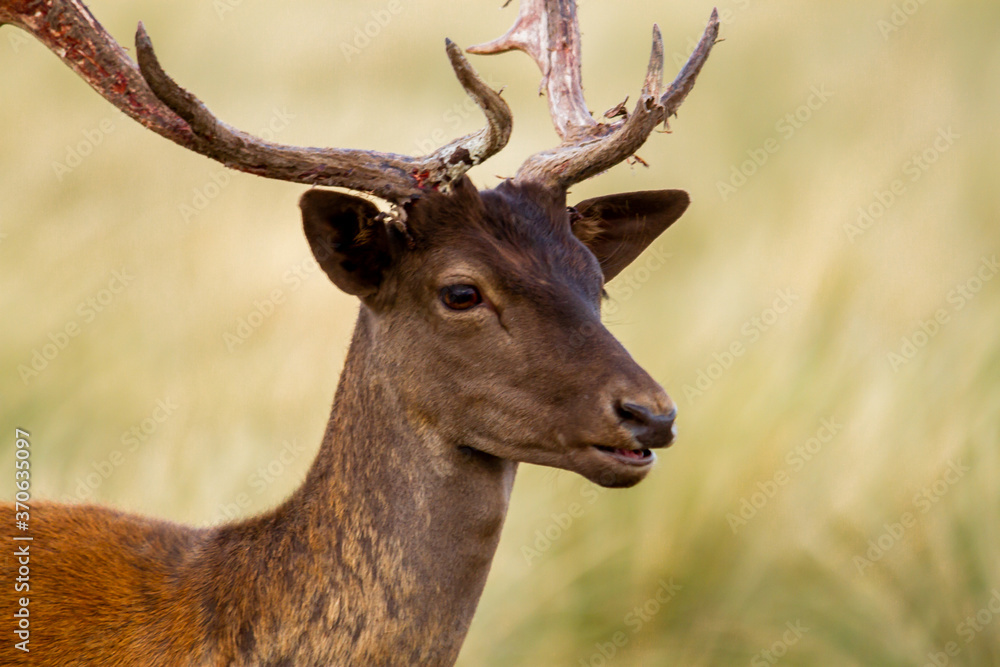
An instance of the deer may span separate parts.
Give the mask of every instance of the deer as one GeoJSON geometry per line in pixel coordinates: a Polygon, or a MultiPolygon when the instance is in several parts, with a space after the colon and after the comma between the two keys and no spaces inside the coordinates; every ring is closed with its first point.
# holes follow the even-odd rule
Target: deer
{"type": "MultiPolygon", "coordinates": [[[[477,190],[466,173],[506,146],[513,116],[502,96],[484,83],[456,44],[446,39],[446,54],[463,89],[483,111],[486,126],[421,157],[345,148],[305,148],[265,142],[224,123],[164,71],[141,22],[136,33],[136,63],[79,0],[0,0],[0,22],[25,30],[43,43],[110,103],[153,132],[237,171],[311,186],[299,200],[305,237],[317,262],[335,286],[360,300],[357,319],[322,443],[300,487],[278,506],[259,515],[208,527],[190,527],[93,504],[30,503],[30,566],[30,582],[12,594],[17,559],[4,555],[3,618],[11,624],[14,598],[27,598],[31,642],[16,650],[9,628],[4,628],[0,662],[65,665],[453,665],[467,633],[497,547],[518,465],[526,463],[568,470],[609,489],[631,487],[647,477],[660,450],[675,441],[676,405],[600,321],[603,289],[688,209],[689,196],[681,189],[618,193],[567,204],[568,188],[631,158],[658,126],[677,114],[718,38],[719,22],[715,10],[689,59],[669,87],[663,83],[663,43],[657,26],[642,90],[633,108],[595,121],[583,97],[578,20],[574,0],[522,0],[513,27],[499,39],[467,49],[475,55],[521,50],[537,62],[559,144],[528,157],[513,175],[492,188],[477,190]]],[[[4,502],[4,526],[13,526],[14,505],[4,502]]]]}

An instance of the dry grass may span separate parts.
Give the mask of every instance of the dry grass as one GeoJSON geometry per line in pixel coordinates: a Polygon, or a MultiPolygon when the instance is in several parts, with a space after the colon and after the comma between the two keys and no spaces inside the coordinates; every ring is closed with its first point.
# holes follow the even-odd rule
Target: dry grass
{"type": "MultiPolygon", "coordinates": [[[[597,492],[578,476],[523,470],[493,572],[463,654],[463,665],[678,665],[771,664],[761,651],[775,649],[783,665],[915,665],[956,642],[952,664],[1000,664],[1000,617],[987,607],[1000,585],[1000,278],[975,284],[983,260],[1000,252],[995,157],[1000,151],[1000,51],[995,38],[1000,6],[991,2],[895,2],[919,8],[900,29],[883,38],[877,22],[891,19],[894,3],[732,0],[724,5],[724,37],[669,137],[655,136],[642,152],[651,169],[621,167],[576,189],[576,198],[623,190],[681,187],[691,191],[695,205],[657,247],[672,258],[629,295],[621,286],[609,326],[681,403],[681,438],[648,481],[628,492],[597,492]],[[779,148],[725,201],[716,185],[771,137],[779,148]],[[903,186],[885,213],[854,239],[845,228],[898,178],[903,186]],[[813,86],[832,93],[791,136],[775,124],[809,100],[813,86]],[[958,135],[924,172],[908,163],[949,127],[958,135]],[[825,418],[843,425],[806,460],[794,452],[818,434],[825,418]],[[889,361],[905,337],[927,343],[897,369],[889,361]],[[780,289],[795,296],[786,313],[759,326],[780,289]],[[719,374],[711,365],[736,341],[746,350],[719,374]],[[926,342],[918,331],[940,311],[948,318],[926,342]],[[563,530],[556,520],[576,501],[585,511],[563,530]],[[887,550],[869,566],[859,560],[879,539],[887,550]],[[733,531],[744,498],[761,506],[733,531]],[[690,394],[701,372],[717,376],[699,397],[690,394]],[[663,605],[654,596],[670,580],[681,588],[663,605]],[[557,536],[529,562],[523,547],[545,547],[537,531],[557,536]],[[980,290],[966,301],[952,291],[969,281],[980,290]]],[[[269,506],[298,484],[322,431],[356,306],[317,274],[295,287],[287,276],[308,254],[296,214],[297,187],[230,173],[222,189],[211,184],[223,172],[118,116],[45,50],[7,27],[0,30],[0,258],[3,331],[0,423],[7,434],[17,425],[34,433],[35,494],[58,498],[87,496],[130,509],[201,523],[269,506]],[[24,383],[16,370],[71,321],[82,329],[37,378],[24,383]],[[223,336],[276,288],[285,299],[245,343],[229,351],[223,336]],[[152,415],[159,399],[177,403],[169,417],[130,452],[121,437],[152,415]],[[287,440],[307,445],[308,452],[264,486],[255,481],[287,440]],[[52,165],[109,121],[113,127],[77,166],[57,179],[52,165]],[[133,278],[90,322],[85,300],[99,297],[117,269],[133,278]],[[187,221],[181,213],[197,192],[217,195],[187,221]],[[125,454],[105,480],[98,472],[116,449],[125,454]]],[[[445,35],[467,45],[501,33],[512,16],[480,3],[409,2],[350,63],[339,48],[385,2],[291,3],[279,13],[265,3],[116,3],[94,0],[92,10],[124,41],[143,18],[168,69],[226,120],[252,131],[275,121],[281,142],[369,147],[410,153],[437,128],[451,136],[479,125],[476,113],[455,124],[448,109],[468,110],[442,53],[445,35]]],[[[651,22],[663,27],[668,59],[699,34],[709,3],[630,3],[627,9],[587,1],[581,8],[588,98],[595,109],[609,108],[640,85],[651,22]]],[[[528,60],[509,56],[474,62],[492,82],[506,85],[517,123],[510,148],[472,176],[484,186],[513,171],[526,154],[554,141],[528,60]]],[[[12,438],[5,437],[0,459],[9,463],[12,438]]]]}

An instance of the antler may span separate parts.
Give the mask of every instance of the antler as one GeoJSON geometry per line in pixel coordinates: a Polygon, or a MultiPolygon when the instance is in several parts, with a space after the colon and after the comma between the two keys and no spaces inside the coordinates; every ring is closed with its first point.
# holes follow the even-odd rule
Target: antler
{"type": "Polygon", "coordinates": [[[454,141],[426,156],[414,157],[355,149],[293,147],[267,142],[235,129],[218,120],[196,97],[176,84],[161,68],[141,22],[136,35],[138,67],[79,0],[0,0],[0,25],[7,23],[20,27],[40,40],[109,102],[141,124],[181,146],[218,161],[231,168],[269,178],[317,185],[336,186],[369,193],[401,205],[429,189],[447,188],[472,167],[498,152],[507,142],[513,120],[506,102],[480,79],[455,44],[446,39],[447,54],[461,85],[483,110],[488,124],[483,129],[454,141]]]}
{"type": "Polygon", "coordinates": [[[606,124],[595,121],[587,108],[582,89],[580,62],[580,37],[574,0],[521,0],[519,14],[510,30],[496,41],[468,48],[469,53],[492,54],[515,50],[524,51],[534,59],[542,74],[541,88],[547,91],[551,118],[563,142],[556,148],[540,152],[528,158],[516,173],[515,180],[540,182],[551,187],[567,188],[627,159],[639,149],[656,126],[673,116],[694,85],[696,79],[718,37],[719,26],[717,9],[713,11],[702,38],[687,62],[670,87],[663,91],[663,44],[658,26],[653,26],[653,44],[647,73],[640,97],[632,113],[623,120],[606,124]]]}

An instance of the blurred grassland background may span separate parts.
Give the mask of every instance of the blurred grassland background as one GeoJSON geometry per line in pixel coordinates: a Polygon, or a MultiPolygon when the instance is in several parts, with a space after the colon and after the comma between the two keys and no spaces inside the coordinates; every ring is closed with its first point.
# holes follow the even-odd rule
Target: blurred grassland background
{"type": "MultiPolygon", "coordinates": [[[[1000,251],[997,155],[1000,151],[1000,4],[991,2],[721,0],[723,38],[668,135],[654,135],[640,153],[650,168],[621,166],[572,190],[571,201],[618,191],[678,187],[692,194],[691,210],[612,287],[606,318],[611,329],[678,401],[680,438],[643,485],[628,491],[602,491],[572,474],[523,467],[490,579],[459,663],[463,665],[843,665],[1000,664],[1000,279],[989,263],[1000,251]]],[[[13,471],[13,427],[31,430],[34,496],[109,503],[122,508],[202,524],[259,511],[279,501],[299,483],[319,443],[357,307],[311,268],[295,204],[304,187],[231,172],[175,146],[122,117],[39,44],[6,26],[0,30],[0,309],[3,325],[0,409],[2,470],[13,471]],[[36,376],[23,378],[19,369],[55,340],[66,343],[36,376]],[[243,319],[261,323],[239,345],[226,341],[243,319]],[[80,331],[66,342],[59,335],[71,323],[80,331]]],[[[496,2],[401,1],[384,25],[370,22],[389,2],[116,2],[92,0],[91,9],[111,34],[130,46],[137,20],[144,20],[167,70],[232,125],[291,144],[346,146],[416,154],[438,133],[447,140],[482,125],[447,66],[444,37],[467,47],[506,31],[516,11],[496,2]],[[354,42],[367,23],[373,37],[354,42]]],[[[653,21],[663,28],[669,78],[702,32],[710,2],[585,1],[580,6],[585,87],[593,111],[608,109],[641,86],[653,21]]],[[[532,152],[555,144],[533,62],[515,54],[472,60],[515,110],[514,136],[504,152],[470,174],[479,186],[492,186],[532,152]]],[[[0,487],[10,498],[12,471],[0,487]]]]}

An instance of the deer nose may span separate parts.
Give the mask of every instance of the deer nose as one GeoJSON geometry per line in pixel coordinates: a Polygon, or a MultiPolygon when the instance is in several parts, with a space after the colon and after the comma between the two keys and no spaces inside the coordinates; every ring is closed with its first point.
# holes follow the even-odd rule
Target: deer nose
{"type": "Polygon", "coordinates": [[[666,412],[629,401],[619,401],[616,410],[621,422],[632,434],[635,440],[648,449],[666,447],[671,444],[674,438],[674,424],[677,411],[675,406],[671,405],[666,412]]]}

